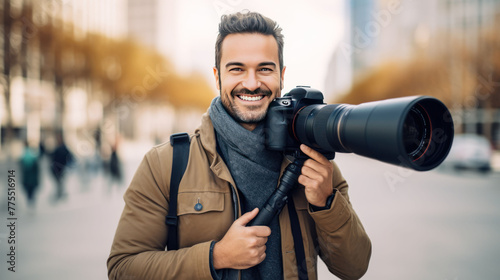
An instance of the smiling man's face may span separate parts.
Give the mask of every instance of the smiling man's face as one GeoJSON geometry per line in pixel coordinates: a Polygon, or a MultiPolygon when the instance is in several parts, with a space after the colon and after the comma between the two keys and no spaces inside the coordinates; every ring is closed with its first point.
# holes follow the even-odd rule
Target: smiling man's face
{"type": "Polygon", "coordinates": [[[216,80],[217,88],[220,90],[221,100],[228,113],[239,123],[247,129],[252,130],[265,118],[267,111],[269,105],[273,99],[280,96],[284,78],[285,67],[280,71],[278,52],[278,45],[275,39],[272,35],[265,35],[258,33],[237,33],[227,35],[222,43],[222,54],[220,64],[220,73],[214,67],[214,75],[216,80]]]}

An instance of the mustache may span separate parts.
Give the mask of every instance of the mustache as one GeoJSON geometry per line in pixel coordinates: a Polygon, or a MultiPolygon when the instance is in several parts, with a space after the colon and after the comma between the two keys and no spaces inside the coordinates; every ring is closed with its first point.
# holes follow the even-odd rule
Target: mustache
{"type": "Polygon", "coordinates": [[[244,88],[237,90],[233,90],[232,93],[233,96],[241,94],[252,95],[258,95],[262,94],[267,96],[271,96],[272,94],[273,93],[269,90],[265,90],[260,88],[255,89],[257,90],[252,91],[245,88],[244,88]]]}

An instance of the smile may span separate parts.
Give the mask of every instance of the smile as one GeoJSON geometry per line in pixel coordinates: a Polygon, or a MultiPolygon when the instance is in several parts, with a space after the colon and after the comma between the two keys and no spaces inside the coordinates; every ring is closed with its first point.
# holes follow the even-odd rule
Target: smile
{"type": "Polygon", "coordinates": [[[238,98],[244,101],[259,101],[263,99],[264,97],[263,95],[253,96],[242,95],[238,95],[238,98]]]}

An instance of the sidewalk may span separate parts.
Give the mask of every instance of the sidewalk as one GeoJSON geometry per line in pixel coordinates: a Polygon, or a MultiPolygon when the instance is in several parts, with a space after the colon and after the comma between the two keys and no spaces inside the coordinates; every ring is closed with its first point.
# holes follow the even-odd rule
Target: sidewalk
{"type": "Polygon", "coordinates": [[[110,184],[110,179],[103,170],[93,173],[86,173],[80,164],[68,171],[66,181],[66,197],[60,201],[54,202],[55,183],[48,169],[48,159],[42,160],[41,185],[37,195],[36,209],[29,209],[20,181],[16,183],[15,200],[15,231],[12,233],[6,225],[7,217],[7,189],[4,184],[7,180],[7,170],[11,169],[16,170],[16,179],[20,179],[20,172],[16,162],[0,161],[0,187],[0,221],[5,226],[0,226],[0,280],[40,279],[73,279],[78,280],[97,279],[107,279],[106,262],[116,227],[124,205],[122,196],[145,152],[149,147],[133,144],[124,144],[122,158],[124,179],[122,187],[110,184]],[[11,235],[15,240],[15,272],[9,271],[8,254],[11,245],[7,241],[11,235]]]}

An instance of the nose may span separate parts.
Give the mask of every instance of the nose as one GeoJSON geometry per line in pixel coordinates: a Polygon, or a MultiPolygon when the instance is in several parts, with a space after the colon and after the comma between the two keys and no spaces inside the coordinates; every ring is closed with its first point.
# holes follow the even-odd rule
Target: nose
{"type": "Polygon", "coordinates": [[[242,86],[247,89],[251,91],[253,91],[257,89],[261,86],[261,83],[258,78],[255,71],[248,71],[248,73],[245,78],[242,82],[242,86]]]}

